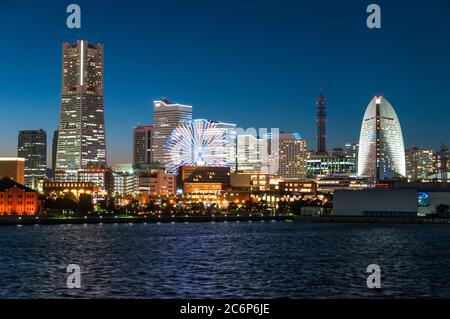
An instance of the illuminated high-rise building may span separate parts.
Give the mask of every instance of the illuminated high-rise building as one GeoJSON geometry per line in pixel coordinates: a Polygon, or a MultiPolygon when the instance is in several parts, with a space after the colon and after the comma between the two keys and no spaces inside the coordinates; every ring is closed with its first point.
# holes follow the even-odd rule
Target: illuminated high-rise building
{"type": "MultiPolygon", "coordinates": [[[[94,45],[80,39],[75,43],[71,44],[67,42],[63,44],[63,62],[61,108],[58,137],[56,167],[56,171],[72,171],[93,166],[106,166],[106,153],[103,92],[103,44],[94,45]]],[[[58,179],[58,172],[55,177],[58,179]]]]}
{"type": "Polygon", "coordinates": [[[18,136],[18,156],[25,159],[25,165],[24,174],[26,186],[36,189],[39,180],[45,180],[47,165],[47,139],[46,132],[41,129],[39,130],[27,130],[19,131],[18,136]]]}
{"type": "Polygon", "coordinates": [[[375,182],[383,180],[406,176],[405,155],[403,136],[399,120],[395,111],[391,104],[383,97],[374,97],[369,104],[365,112],[362,123],[359,143],[358,162],[358,175],[369,178],[375,182]]]}
{"type": "Polygon", "coordinates": [[[279,136],[279,174],[282,178],[289,179],[304,179],[306,176],[306,168],[307,146],[306,140],[301,137],[299,133],[280,133],[279,136]]]}
{"type": "Polygon", "coordinates": [[[165,164],[166,152],[166,143],[172,132],[179,124],[184,123],[192,119],[192,106],[178,104],[169,102],[166,98],[162,100],[153,102],[153,115],[154,119],[153,134],[153,161],[161,163],[163,165],[165,164]]]}
{"type": "Polygon", "coordinates": [[[413,147],[405,152],[406,166],[406,175],[409,181],[416,181],[424,179],[433,174],[435,170],[434,166],[435,162],[435,155],[433,149],[421,149],[417,147],[413,147]]]}
{"type": "Polygon", "coordinates": [[[244,172],[259,173],[263,171],[263,164],[264,164],[261,154],[262,156],[263,147],[267,148],[267,142],[265,139],[259,138],[251,134],[241,134],[237,136],[237,170],[240,172],[244,172]]]}
{"type": "Polygon", "coordinates": [[[439,179],[445,184],[443,185],[446,190],[447,186],[447,179],[449,179],[449,151],[447,146],[443,144],[441,144],[440,149],[437,153],[437,166],[439,174],[439,179]]]}
{"type": "Polygon", "coordinates": [[[152,138],[153,126],[146,125],[144,126],[138,126],[133,129],[133,164],[135,165],[148,164],[153,162],[152,155],[152,138]]]}

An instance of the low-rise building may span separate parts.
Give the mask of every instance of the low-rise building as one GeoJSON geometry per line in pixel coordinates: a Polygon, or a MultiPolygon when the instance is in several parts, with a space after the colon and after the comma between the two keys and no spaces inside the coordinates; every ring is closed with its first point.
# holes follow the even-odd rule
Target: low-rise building
{"type": "Polygon", "coordinates": [[[416,190],[384,189],[367,189],[365,190],[336,190],[334,194],[333,203],[333,215],[342,216],[357,216],[380,217],[416,217],[418,212],[418,199],[416,190]]]}
{"type": "Polygon", "coordinates": [[[221,191],[230,188],[230,167],[218,167],[196,166],[180,166],[177,178],[177,189],[182,192],[184,200],[188,202],[216,202],[221,191]]]}
{"type": "Polygon", "coordinates": [[[220,194],[224,186],[220,183],[183,183],[183,198],[188,202],[192,201],[197,202],[217,202],[220,194]]]}
{"type": "Polygon", "coordinates": [[[38,193],[34,190],[23,185],[9,178],[4,177],[0,181],[0,215],[8,215],[12,214],[27,215],[32,215],[37,214],[39,210],[38,193]]]}
{"type": "Polygon", "coordinates": [[[184,183],[221,183],[224,189],[230,187],[230,167],[218,167],[196,166],[180,166],[177,178],[177,188],[183,189],[184,183]]]}
{"type": "Polygon", "coordinates": [[[333,174],[331,175],[322,176],[316,178],[315,181],[317,185],[317,191],[323,193],[333,193],[337,190],[347,189],[350,190],[359,190],[364,189],[369,187],[369,183],[363,178],[357,177],[351,177],[345,174],[333,174]]]}
{"type": "Polygon", "coordinates": [[[62,198],[66,196],[66,195],[70,193],[77,200],[81,194],[95,195],[99,189],[94,183],[90,182],[59,182],[45,181],[43,185],[43,190],[44,196],[46,196],[54,199],[58,198],[62,198]]]}
{"type": "Polygon", "coordinates": [[[113,191],[114,183],[112,171],[109,167],[94,166],[89,167],[77,170],[57,170],[55,173],[55,180],[58,182],[67,182],[76,183],[74,182],[93,183],[98,187],[100,192],[106,193],[109,191],[113,191]]]}
{"type": "Polygon", "coordinates": [[[278,184],[281,179],[280,176],[261,173],[231,173],[230,178],[231,187],[234,189],[256,191],[263,191],[270,190],[271,186],[278,184]]]}
{"type": "Polygon", "coordinates": [[[115,196],[123,197],[131,195],[135,193],[136,189],[136,176],[134,173],[124,172],[113,172],[114,185],[113,192],[115,196]]]}
{"type": "Polygon", "coordinates": [[[150,196],[170,196],[176,194],[176,179],[174,175],[167,173],[163,170],[158,170],[158,171],[151,173],[149,177],[149,190],[150,196]]]}
{"type": "Polygon", "coordinates": [[[293,195],[302,194],[307,194],[316,193],[317,191],[317,186],[316,182],[312,181],[298,180],[291,180],[287,181],[282,181],[274,188],[280,190],[280,194],[295,194],[293,195]]]}
{"type": "Polygon", "coordinates": [[[315,178],[321,176],[332,174],[338,174],[355,175],[357,163],[355,158],[346,157],[345,155],[337,153],[330,152],[330,154],[321,155],[309,153],[306,161],[306,178],[315,178]]]}

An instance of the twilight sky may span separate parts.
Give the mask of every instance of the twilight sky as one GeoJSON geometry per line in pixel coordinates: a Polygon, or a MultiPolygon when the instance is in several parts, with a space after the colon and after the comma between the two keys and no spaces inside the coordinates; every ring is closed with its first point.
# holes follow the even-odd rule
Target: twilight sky
{"type": "Polygon", "coordinates": [[[286,132],[299,132],[307,139],[309,148],[316,148],[315,100],[322,87],[328,100],[327,144],[329,148],[358,140],[361,122],[366,106],[374,95],[384,95],[395,108],[400,119],[407,148],[413,145],[437,148],[440,143],[450,144],[450,0],[410,1],[256,0],[224,0],[30,1],[0,0],[0,37],[2,41],[0,53],[0,155],[16,155],[17,132],[22,129],[43,129],[47,130],[49,155],[51,150],[51,137],[58,124],[61,81],[61,51],[63,41],[73,42],[80,39],[105,45],[105,67],[104,71],[106,134],[109,164],[132,161],[132,127],[138,124],[152,124],[152,100],[166,97],[175,102],[193,105],[194,117],[235,123],[240,127],[275,127],[286,132]],[[82,28],[74,31],[66,27],[66,6],[71,3],[80,4],[82,13],[82,28]],[[380,4],[382,12],[382,28],[378,30],[366,28],[366,6],[371,3],[380,4]]]}

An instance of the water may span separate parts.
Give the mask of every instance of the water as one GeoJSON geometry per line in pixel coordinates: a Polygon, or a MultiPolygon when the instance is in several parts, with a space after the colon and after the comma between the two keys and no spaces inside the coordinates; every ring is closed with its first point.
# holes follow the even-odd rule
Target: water
{"type": "Polygon", "coordinates": [[[287,222],[274,222],[138,224],[4,226],[0,228],[0,298],[9,298],[191,298],[413,298],[417,297],[436,298],[450,297],[450,227],[439,225],[331,224],[287,222]],[[366,285],[367,266],[373,263],[380,264],[382,273],[382,290],[369,290],[366,285]],[[81,289],[66,289],[66,266],[73,263],[80,265],[82,272],[81,289]]]}

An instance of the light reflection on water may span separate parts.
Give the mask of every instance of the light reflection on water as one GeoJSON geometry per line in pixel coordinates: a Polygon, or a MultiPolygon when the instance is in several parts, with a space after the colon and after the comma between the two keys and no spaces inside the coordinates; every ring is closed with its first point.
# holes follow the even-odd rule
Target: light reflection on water
{"type": "Polygon", "coordinates": [[[442,298],[450,297],[450,248],[450,231],[446,226],[436,225],[333,224],[305,224],[297,222],[243,223],[217,223],[63,225],[43,226],[0,226],[0,298],[50,298],[54,297],[117,298],[333,298],[425,297],[442,298]],[[366,266],[373,263],[380,264],[382,272],[382,289],[378,291],[366,289],[366,266]],[[82,289],[70,290],[66,288],[67,264],[79,264],[82,270],[82,289]]]}

